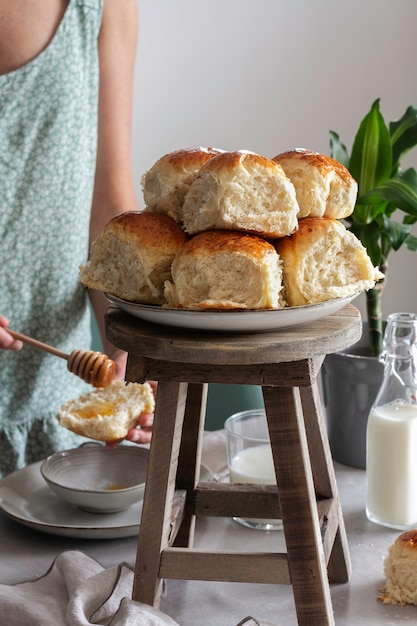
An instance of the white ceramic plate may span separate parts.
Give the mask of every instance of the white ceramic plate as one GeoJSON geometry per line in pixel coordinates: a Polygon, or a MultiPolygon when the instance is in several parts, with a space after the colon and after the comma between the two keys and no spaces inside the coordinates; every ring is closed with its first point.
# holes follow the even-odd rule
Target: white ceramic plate
{"type": "Polygon", "coordinates": [[[11,474],[0,481],[0,510],[10,518],[30,528],[50,534],[71,537],[94,539],[104,539],[130,537],[138,535],[140,521],[142,510],[142,501],[121,512],[106,514],[89,513],[57,497],[46,484],[40,472],[41,461],[11,474]]]}
{"type": "Polygon", "coordinates": [[[353,300],[357,295],[312,305],[279,309],[212,311],[202,311],[173,308],[164,308],[160,306],[135,303],[118,298],[109,294],[105,294],[110,302],[131,315],[143,320],[168,326],[207,331],[242,332],[260,332],[291,327],[316,320],[325,317],[334,313],[353,300]]]}

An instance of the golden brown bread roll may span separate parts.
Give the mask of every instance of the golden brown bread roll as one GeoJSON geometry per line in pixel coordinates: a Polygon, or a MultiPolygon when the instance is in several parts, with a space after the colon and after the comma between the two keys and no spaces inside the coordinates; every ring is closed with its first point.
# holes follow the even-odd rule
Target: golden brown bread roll
{"type": "Polygon", "coordinates": [[[207,147],[193,147],[195,148],[182,149],[171,152],[163,156],[143,175],[141,180],[144,199],[147,210],[158,213],[168,214],[178,222],[182,222],[182,208],[185,195],[199,170],[206,162],[223,151],[215,148],[207,147]]]}
{"type": "Polygon", "coordinates": [[[326,217],[334,219],[340,219],[348,217],[353,211],[357,197],[358,185],[349,172],[342,164],[330,157],[310,150],[302,149],[296,149],[279,154],[272,160],[280,165],[295,187],[297,199],[300,210],[299,219],[307,217],[326,217]]]}
{"type": "Polygon", "coordinates": [[[283,239],[275,245],[283,265],[284,298],[289,306],[298,306],[312,304],[349,296],[371,288],[383,276],[373,265],[363,245],[340,221],[326,218],[307,218],[299,221],[299,229],[291,236],[283,239]]]}
{"type": "Polygon", "coordinates": [[[389,547],[388,556],[384,562],[384,572],[387,580],[385,584],[380,590],[380,595],[377,597],[386,604],[396,604],[401,605],[410,604],[417,605],[417,529],[413,529],[405,532],[398,536],[393,544],[389,547]]]}
{"type": "Polygon", "coordinates": [[[62,426],[80,435],[96,440],[107,442],[112,442],[126,437],[128,431],[136,426],[138,418],[142,413],[152,413],[154,409],[154,398],[152,389],[149,383],[128,383],[118,380],[114,380],[109,387],[95,390],[76,399],[71,400],[62,405],[57,416],[59,421],[62,426]]]}
{"type": "Polygon", "coordinates": [[[293,185],[278,164],[252,152],[236,151],[223,153],[207,162],[200,170],[186,195],[183,207],[183,225],[187,233],[194,234],[207,230],[220,229],[238,230],[273,238],[282,237],[291,233],[297,228],[297,215],[299,210],[293,185]]]}
{"type": "Polygon", "coordinates": [[[161,304],[164,300],[163,292],[164,282],[170,278],[170,270],[173,259],[186,242],[187,236],[173,219],[165,215],[140,212],[125,212],[111,219],[104,227],[100,235],[92,245],[90,258],[86,265],[80,267],[79,277],[82,283],[88,287],[108,293],[129,301],[152,304],[161,304]]]}
{"type": "Polygon", "coordinates": [[[207,231],[192,238],[177,255],[172,266],[172,282],[167,281],[165,288],[165,295],[169,306],[196,309],[255,309],[282,308],[284,303],[281,297],[281,266],[278,255],[272,245],[260,237],[233,231],[207,231]]]}

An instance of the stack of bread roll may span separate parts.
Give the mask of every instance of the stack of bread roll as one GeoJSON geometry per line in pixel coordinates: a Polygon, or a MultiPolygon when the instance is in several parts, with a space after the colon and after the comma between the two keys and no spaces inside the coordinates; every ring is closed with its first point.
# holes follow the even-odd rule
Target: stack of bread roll
{"type": "Polygon", "coordinates": [[[160,158],[141,179],[146,209],[137,213],[124,213],[108,222],[92,247],[89,262],[80,268],[80,280],[86,285],[132,302],[202,310],[247,309],[274,309],[318,303],[355,294],[373,287],[382,276],[373,265],[363,245],[340,221],[352,214],[357,196],[357,184],[345,167],[330,157],[301,148],[280,154],[271,159],[248,151],[227,151],[211,148],[193,148],[174,151],[160,158]]]}

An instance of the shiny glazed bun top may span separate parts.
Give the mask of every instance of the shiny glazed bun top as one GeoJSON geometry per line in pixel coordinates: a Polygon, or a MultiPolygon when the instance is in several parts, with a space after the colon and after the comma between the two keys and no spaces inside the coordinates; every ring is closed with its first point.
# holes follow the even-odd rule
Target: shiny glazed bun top
{"type": "Polygon", "coordinates": [[[348,217],[353,211],[357,196],[358,186],[348,170],[341,163],[330,157],[307,149],[295,149],[274,156],[273,161],[281,165],[285,173],[294,185],[298,203],[300,208],[299,219],[307,217],[327,217],[333,219],[340,219],[348,217]]]}
{"type": "Polygon", "coordinates": [[[396,543],[399,544],[406,545],[408,549],[413,550],[417,556],[417,529],[413,529],[404,532],[396,539],[396,543]]]}

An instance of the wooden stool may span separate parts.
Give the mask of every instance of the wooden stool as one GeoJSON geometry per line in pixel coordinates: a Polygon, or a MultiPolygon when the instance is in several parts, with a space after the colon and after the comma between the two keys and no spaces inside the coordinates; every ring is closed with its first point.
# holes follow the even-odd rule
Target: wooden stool
{"type": "Polygon", "coordinates": [[[128,352],[127,381],[159,380],[158,391],[134,578],[133,599],[158,607],[163,579],[175,579],[292,584],[299,625],[326,626],[334,623],[329,582],[348,582],[351,569],[347,540],[317,384],[317,376],[325,355],[348,347],[360,339],[362,325],[359,312],[351,304],[323,319],[284,330],[251,334],[212,333],[172,328],[140,321],[119,310],[110,308],[107,314],[107,337],[117,346],[128,352]],[[199,473],[207,387],[207,383],[252,384],[262,387],[278,486],[199,483],[199,473]],[[196,515],[232,517],[282,518],[287,553],[203,552],[192,548],[196,515]]]}

